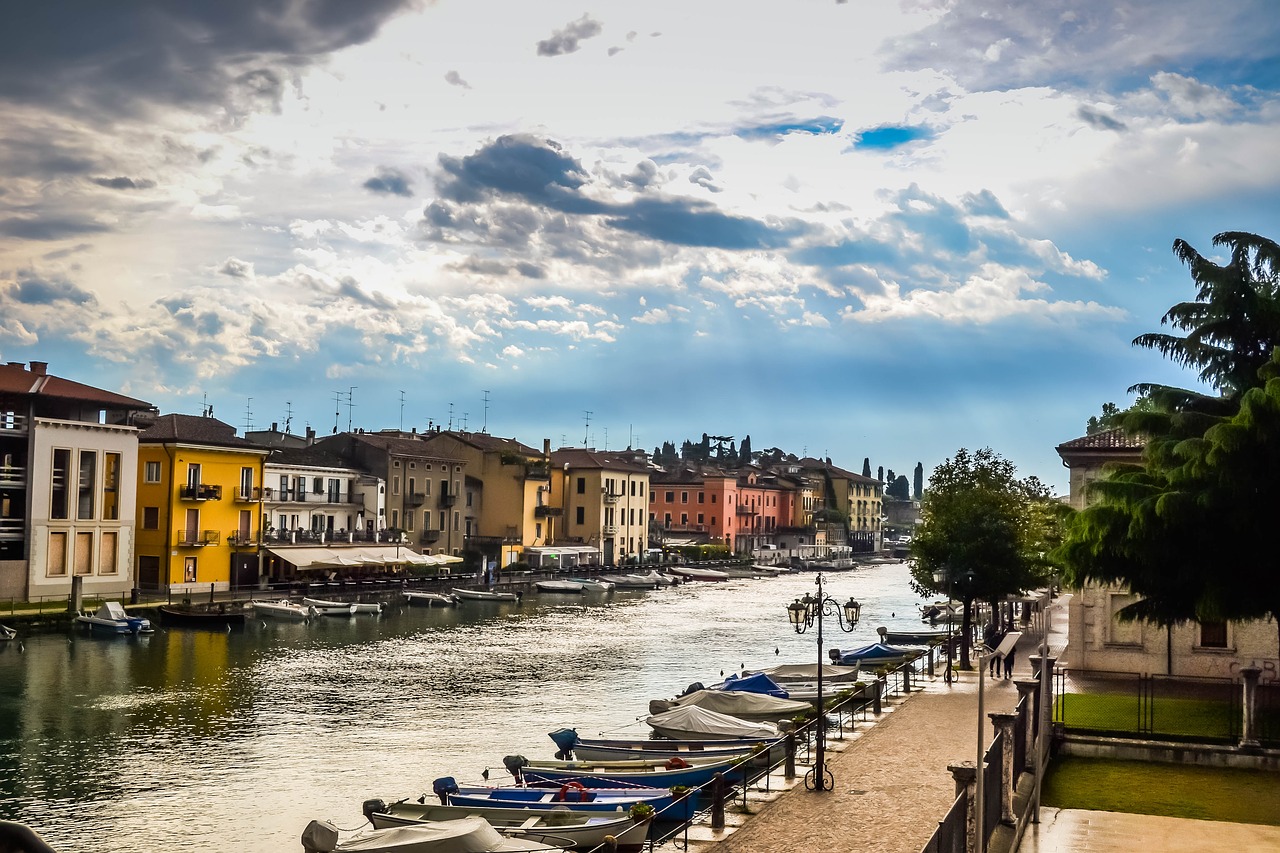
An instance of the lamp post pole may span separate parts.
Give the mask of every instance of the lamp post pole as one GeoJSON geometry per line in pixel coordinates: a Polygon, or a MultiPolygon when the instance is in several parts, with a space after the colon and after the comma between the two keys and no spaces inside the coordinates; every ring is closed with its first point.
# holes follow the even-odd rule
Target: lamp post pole
{"type": "Polygon", "coordinates": [[[830,790],[835,780],[826,765],[825,756],[826,721],[823,690],[823,659],[824,655],[823,616],[836,616],[841,630],[847,633],[855,629],[860,617],[860,604],[852,597],[843,606],[825,594],[822,575],[818,574],[816,579],[817,595],[807,594],[802,598],[797,598],[787,609],[789,619],[797,634],[802,634],[817,623],[817,730],[814,767],[805,775],[806,787],[819,791],[830,790]]]}
{"type": "Polygon", "coordinates": [[[944,675],[944,682],[949,685],[953,682],[952,655],[953,638],[952,615],[952,602],[954,598],[954,581],[953,574],[950,564],[946,564],[933,575],[935,583],[944,584],[948,593],[948,600],[946,605],[947,615],[947,629],[946,648],[947,660],[944,675]]]}

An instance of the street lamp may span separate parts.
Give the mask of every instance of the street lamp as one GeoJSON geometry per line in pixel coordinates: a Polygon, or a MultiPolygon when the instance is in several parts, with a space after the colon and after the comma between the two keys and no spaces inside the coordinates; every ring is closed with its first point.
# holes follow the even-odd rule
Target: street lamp
{"type": "Polygon", "coordinates": [[[825,762],[825,740],[826,720],[823,693],[823,616],[835,616],[842,631],[848,633],[855,629],[860,617],[860,603],[851,597],[843,606],[823,592],[823,576],[819,573],[816,579],[817,595],[807,594],[787,606],[788,617],[797,634],[802,634],[817,623],[817,693],[818,727],[815,761],[814,767],[806,774],[806,788],[819,791],[830,790],[834,784],[834,778],[825,762]]]}
{"type": "Polygon", "coordinates": [[[944,680],[945,684],[951,684],[953,680],[952,659],[953,634],[952,627],[952,602],[954,598],[954,592],[953,575],[950,564],[945,564],[941,570],[934,572],[933,577],[935,584],[944,585],[948,593],[947,610],[947,628],[946,649],[947,659],[944,680]]]}

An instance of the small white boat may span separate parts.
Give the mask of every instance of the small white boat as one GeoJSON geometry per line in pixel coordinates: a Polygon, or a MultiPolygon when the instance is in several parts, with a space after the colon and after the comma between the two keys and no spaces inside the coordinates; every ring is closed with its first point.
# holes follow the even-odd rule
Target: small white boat
{"type": "Polygon", "coordinates": [[[545,580],[543,581],[535,581],[534,586],[539,592],[550,593],[561,593],[580,594],[585,591],[584,585],[580,582],[568,580],[545,580]]]}
{"type": "Polygon", "coordinates": [[[451,595],[440,593],[417,591],[405,591],[403,596],[407,604],[414,606],[439,607],[450,607],[457,606],[458,602],[457,598],[451,595]]]}
{"type": "Polygon", "coordinates": [[[696,705],[684,705],[646,718],[646,722],[660,735],[674,739],[716,740],[749,738],[772,739],[779,737],[778,727],[770,723],[745,721],[732,716],[708,710],[696,705]]]}
{"type": "Polygon", "coordinates": [[[80,613],[74,621],[89,628],[91,633],[112,634],[128,634],[151,633],[154,629],[148,619],[129,615],[119,602],[109,601],[103,603],[95,613],[91,614],[80,613]]]}
{"type": "Polygon", "coordinates": [[[601,591],[605,592],[613,590],[616,586],[613,582],[601,578],[597,579],[577,578],[569,578],[568,580],[581,584],[586,591],[601,591]]]}
{"type": "Polygon", "coordinates": [[[303,598],[303,606],[312,608],[316,615],[333,616],[354,616],[356,611],[354,604],[316,599],[303,598]]]}
{"type": "Polygon", "coordinates": [[[250,602],[255,614],[261,616],[296,621],[304,621],[317,614],[314,608],[307,606],[296,604],[287,600],[268,601],[264,600],[254,600],[250,602]]]}
{"type": "Polygon", "coordinates": [[[482,590],[474,590],[458,588],[453,588],[452,593],[457,599],[462,600],[506,602],[519,602],[522,596],[517,592],[501,592],[482,590]]]}
{"type": "Polygon", "coordinates": [[[0,625],[0,641],[16,639],[17,631],[7,626],[0,625]]]}
{"type": "Polygon", "coordinates": [[[418,823],[381,829],[365,830],[341,841],[338,828],[327,821],[311,821],[302,834],[302,845],[306,853],[415,853],[549,853],[563,850],[564,846],[552,846],[516,838],[506,838],[481,817],[468,817],[457,820],[418,823]]]}
{"type": "Polygon", "coordinates": [[[677,579],[670,576],[652,569],[648,573],[636,576],[653,581],[656,586],[669,586],[678,583],[677,579]]]}
{"type": "Polygon", "coordinates": [[[671,574],[690,580],[711,581],[723,581],[729,579],[730,575],[723,571],[689,566],[673,566],[668,569],[671,574]]]}
{"type": "Polygon", "coordinates": [[[580,850],[604,850],[607,836],[614,836],[618,853],[640,853],[649,834],[650,822],[633,820],[628,814],[576,811],[570,808],[536,811],[524,808],[492,806],[455,806],[403,801],[388,804],[380,800],[365,801],[364,808],[366,818],[376,828],[477,817],[482,817],[503,835],[535,842],[570,845],[580,850]]]}
{"type": "Polygon", "coordinates": [[[657,587],[659,582],[643,576],[631,574],[622,574],[620,575],[602,575],[600,579],[612,583],[617,589],[652,589],[657,587]]]}

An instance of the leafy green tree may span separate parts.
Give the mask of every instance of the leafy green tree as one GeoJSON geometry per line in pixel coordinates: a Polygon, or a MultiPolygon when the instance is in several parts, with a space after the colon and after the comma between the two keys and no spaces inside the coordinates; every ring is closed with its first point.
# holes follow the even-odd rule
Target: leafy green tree
{"type": "Polygon", "coordinates": [[[743,439],[738,451],[738,456],[739,464],[747,465],[752,463],[753,459],[750,436],[746,435],[743,439]]]}
{"type": "Polygon", "coordinates": [[[913,588],[923,596],[955,593],[963,603],[961,666],[968,669],[973,607],[975,601],[994,602],[1042,583],[1047,576],[1046,553],[1057,544],[1060,508],[1047,487],[1034,477],[1018,478],[1014,464],[987,447],[973,452],[962,449],[934,469],[921,508],[922,523],[916,527],[911,546],[913,588]],[[940,582],[934,579],[935,572],[944,576],[940,582]]]}
{"type": "Polygon", "coordinates": [[[910,484],[905,476],[900,475],[891,482],[886,489],[885,493],[885,497],[905,501],[910,499],[910,484]]]}
{"type": "Polygon", "coordinates": [[[924,469],[922,463],[918,462],[913,473],[913,496],[915,500],[921,500],[923,492],[924,469]]]}
{"type": "Polygon", "coordinates": [[[1273,241],[1237,231],[1216,235],[1214,245],[1230,247],[1230,260],[1221,266],[1206,259],[1180,239],[1173,252],[1187,265],[1197,286],[1196,300],[1170,307],[1161,322],[1186,334],[1153,333],[1137,337],[1133,344],[1158,350],[1174,361],[1194,370],[1214,394],[1149,383],[1133,386],[1151,400],[1149,405],[1120,413],[1119,422],[1128,433],[1146,435],[1142,464],[1116,466],[1090,490],[1092,505],[1071,517],[1059,555],[1073,584],[1091,581],[1125,584],[1142,599],[1125,609],[1125,615],[1168,625],[1190,620],[1213,621],[1271,616],[1280,620],[1280,595],[1270,563],[1258,557],[1272,551],[1270,532],[1276,516],[1275,479],[1280,473],[1280,373],[1280,247],[1273,241]]]}
{"type": "Polygon", "coordinates": [[[864,457],[864,461],[862,471],[862,476],[870,478],[871,476],[871,468],[869,460],[869,457],[864,457]]]}

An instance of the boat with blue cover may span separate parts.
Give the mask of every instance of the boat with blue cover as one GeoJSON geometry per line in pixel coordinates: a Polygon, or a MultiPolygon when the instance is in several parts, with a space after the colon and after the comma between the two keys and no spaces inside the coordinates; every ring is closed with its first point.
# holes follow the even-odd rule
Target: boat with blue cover
{"type": "Polygon", "coordinates": [[[129,615],[119,602],[109,601],[103,603],[94,614],[81,613],[76,616],[75,621],[89,629],[91,633],[111,635],[150,633],[154,630],[148,619],[129,615]]]}
{"type": "Polygon", "coordinates": [[[580,782],[567,782],[558,786],[459,786],[452,777],[442,777],[433,783],[433,789],[451,805],[468,806],[495,806],[537,810],[548,810],[567,807],[571,810],[614,813],[628,811],[632,805],[643,803],[654,807],[656,819],[664,821],[690,820],[698,810],[699,792],[696,788],[678,797],[670,789],[636,785],[608,787],[588,787],[580,782]]]}
{"type": "Polygon", "coordinates": [[[831,656],[839,665],[850,666],[856,664],[862,667],[896,666],[919,654],[919,650],[899,647],[877,642],[846,652],[841,652],[836,649],[831,650],[831,656]]]}
{"type": "Polygon", "coordinates": [[[785,751],[785,742],[782,738],[697,741],[682,741],[666,739],[582,739],[575,729],[563,728],[548,734],[559,748],[555,757],[562,760],[607,761],[645,759],[666,761],[676,757],[685,760],[710,761],[733,758],[750,758],[753,767],[764,761],[772,763],[781,759],[785,751]]]}
{"type": "Polygon", "coordinates": [[[711,760],[686,759],[679,757],[664,759],[634,759],[602,761],[531,760],[521,756],[507,756],[502,762],[519,782],[534,785],[560,785],[576,783],[587,789],[636,786],[669,788],[679,786],[694,788],[704,785],[720,772],[731,782],[740,780],[742,755],[711,760]]]}

